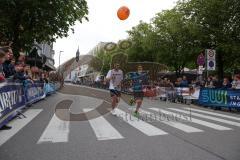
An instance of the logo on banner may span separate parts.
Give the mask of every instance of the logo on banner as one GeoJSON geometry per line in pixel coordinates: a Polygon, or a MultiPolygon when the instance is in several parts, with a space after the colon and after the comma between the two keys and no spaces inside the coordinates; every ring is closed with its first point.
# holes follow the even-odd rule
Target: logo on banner
{"type": "Polygon", "coordinates": [[[202,93],[202,101],[205,103],[222,104],[227,105],[227,91],[225,90],[203,90],[202,93]]]}
{"type": "Polygon", "coordinates": [[[21,89],[17,90],[14,90],[1,93],[0,94],[0,112],[1,112],[7,109],[8,107],[11,111],[12,107],[13,107],[19,103],[23,102],[22,101],[22,94],[21,89]]]}

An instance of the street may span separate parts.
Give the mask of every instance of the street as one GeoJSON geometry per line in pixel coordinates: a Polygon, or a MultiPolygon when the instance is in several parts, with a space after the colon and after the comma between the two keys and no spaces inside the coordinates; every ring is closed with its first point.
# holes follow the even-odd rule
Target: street
{"type": "Polygon", "coordinates": [[[12,130],[0,130],[0,159],[17,160],[74,160],[78,159],[85,160],[124,160],[204,160],[239,160],[240,154],[240,114],[223,111],[216,111],[211,109],[189,105],[166,102],[158,100],[152,100],[145,98],[140,118],[133,117],[131,113],[134,107],[128,105],[126,101],[121,100],[117,110],[117,117],[105,111],[110,108],[111,99],[110,101],[109,91],[67,84],[63,89],[41,101],[34,104],[23,113],[26,117],[16,118],[8,124],[12,127],[12,130]],[[70,117],[70,121],[64,121],[55,113],[57,104],[65,100],[70,101],[69,106],[62,106],[70,110],[73,115],[74,113],[76,118],[70,117]],[[86,117],[82,117],[81,112],[92,112],[90,111],[99,112],[94,114],[86,114],[86,117]],[[159,114],[160,111],[166,115],[173,115],[169,119],[159,114]],[[99,106],[99,109],[93,110],[99,106]],[[170,119],[175,117],[177,119],[170,119]]]}

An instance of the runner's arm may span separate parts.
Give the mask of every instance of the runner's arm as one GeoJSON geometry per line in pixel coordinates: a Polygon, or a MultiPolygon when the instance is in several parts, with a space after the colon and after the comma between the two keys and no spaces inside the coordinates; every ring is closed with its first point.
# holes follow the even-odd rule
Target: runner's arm
{"type": "Polygon", "coordinates": [[[111,70],[107,73],[107,75],[105,80],[106,82],[111,80],[112,79],[112,75],[111,70]]]}

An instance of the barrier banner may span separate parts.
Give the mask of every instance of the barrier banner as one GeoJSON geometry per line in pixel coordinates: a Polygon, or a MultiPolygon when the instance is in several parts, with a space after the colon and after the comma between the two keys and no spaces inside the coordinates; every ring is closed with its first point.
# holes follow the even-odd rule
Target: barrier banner
{"type": "MultiPolygon", "coordinates": [[[[0,83],[0,128],[4,125],[14,117],[16,116],[18,110],[19,110],[24,107],[25,107],[25,105],[34,103],[46,97],[46,93],[44,88],[45,84],[39,81],[35,81],[33,84],[31,81],[25,81],[23,82],[11,80],[8,80],[5,82],[0,83]]],[[[47,91],[53,93],[56,91],[55,88],[55,84],[50,84],[52,89],[47,91]]]]}
{"type": "Polygon", "coordinates": [[[33,103],[40,100],[41,99],[45,98],[45,94],[43,89],[44,83],[40,83],[36,82],[37,83],[28,83],[24,88],[26,100],[26,103],[29,104],[33,103]]]}
{"type": "Polygon", "coordinates": [[[207,88],[203,88],[200,90],[200,94],[199,99],[198,101],[200,105],[210,106],[219,107],[237,108],[240,108],[240,90],[228,89],[215,89],[207,88]]]}
{"type": "Polygon", "coordinates": [[[43,86],[44,92],[47,94],[45,95],[49,95],[55,92],[56,91],[55,87],[56,88],[55,84],[51,83],[48,83],[44,84],[44,88],[43,86]]]}
{"type": "Polygon", "coordinates": [[[25,99],[22,83],[2,83],[0,86],[0,128],[5,124],[18,113],[15,112],[25,106],[25,99]]]}

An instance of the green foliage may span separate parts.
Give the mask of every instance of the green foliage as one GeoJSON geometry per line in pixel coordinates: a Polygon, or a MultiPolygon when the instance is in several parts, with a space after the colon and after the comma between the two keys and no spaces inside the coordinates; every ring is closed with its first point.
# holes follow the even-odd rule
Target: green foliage
{"type": "Polygon", "coordinates": [[[112,56],[111,65],[112,67],[110,68],[113,68],[113,65],[117,63],[120,65],[121,71],[122,69],[124,73],[125,72],[127,68],[128,60],[128,56],[125,54],[121,52],[117,53],[113,55],[112,56]]]}
{"type": "Polygon", "coordinates": [[[239,67],[240,57],[240,1],[236,0],[206,0],[202,1],[196,0],[192,0],[188,2],[179,2],[179,10],[185,14],[190,20],[196,24],[201,32],[198,37],[201,43],[204,48],[211,48],[216,49],[218,57],[217,56],[217,61],[219,74],[222,78],[223,74],[223,71],[231,68],[239,67]]]}
{"type": "Polygon", "coordinates": [[[184,67],[196,68],[196,60],[198,55],[205,49],[211,48],[217,50],[217,58],[218,70],[221,77],[223,70],[227,70],[239,67],[240,57],[240,1],[236,0],[180,0],[173,9],[161,12],[156,15],[148,25],[148,23],[140,22],[140,24],[128,31],[129,35],[129,39],[133,42],[133,47],[127,51],[130,61],[146,61],[159,62],[167,65],[175,71],[179,75],[184,67]]]}
{"type": "Polygon", "coordinates": [[[129,41],[130,39],[133,43],[132,47],[128,50],[127,49],[128,58],[129,56],[129,61],[154,61],[155,57],[154,53],[155,54],[153,46],[151,43],[152,43],[152,38],[151,36],[153,32],[152,30],[152,26],[149,24],[145,23],[141,21],[140,24],[135,27],[133,27],[131,31],[128,31],[129,37],[129,41]]]}
{"type": "Polygon", "coordinates": [[[55,42],[56,38],[60,38],[68,36],[69,30],[75,31],[70,27],[74,25],[77,20],[82,22],[83,18],[87,20],[86,14],[88,14],[87,2],[84,0],[1,0],[0,3],[0,32],[3,36],[0,40],[8,41],[12,41],[14,50],[18,52],[20,48],[29,49],[35,41],[40,43],[41,42],[55,42]]]}

